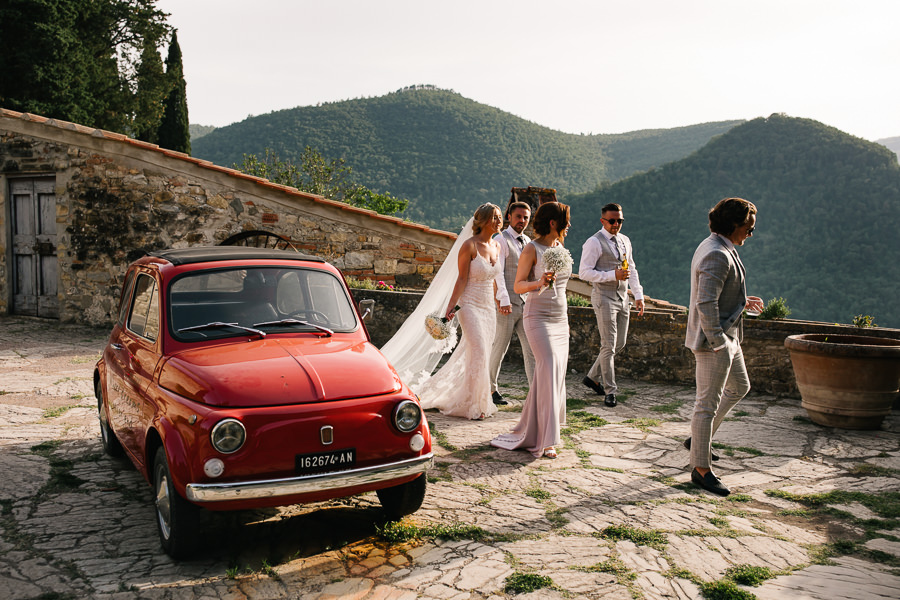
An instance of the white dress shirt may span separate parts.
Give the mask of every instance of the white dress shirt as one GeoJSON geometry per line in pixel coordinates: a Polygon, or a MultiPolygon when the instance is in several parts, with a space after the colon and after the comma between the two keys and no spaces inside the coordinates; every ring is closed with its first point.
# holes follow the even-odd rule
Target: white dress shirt
{"type": "MultiPolygon", "coordinates": [[[[603,254],[605,248],[596,237],[591,236],[583,245],[578,275],[583,281],[601,283],[615,282],[615,270],[603,271],[594,270],[599,257],[603,254]]],[[[616,237],[625,248],[629,267],[629,286],[636,300],[643,300],[643,292],[638,273],[630,240],[627,236],[620,233],[616,237]]],[[[599,232],[611,240],[611,235],[605,228],[599,232]]]]}

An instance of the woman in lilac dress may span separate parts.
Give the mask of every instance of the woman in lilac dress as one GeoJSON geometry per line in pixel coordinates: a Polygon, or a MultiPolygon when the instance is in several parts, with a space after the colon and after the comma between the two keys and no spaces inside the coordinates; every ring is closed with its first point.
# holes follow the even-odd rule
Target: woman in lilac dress
{"type": "Polygon", "coordinates": [[[560,430],[566,419],[566,386],[565,382],[569,345],[569,330],[567,314],[566,285],[572,269],[554,273],[544,266],[543,255],[549,248],[562,245],[569,226],[569,207],[556,201],[539,206],[534,221],[534,229],[537,237],[523,249],[518,265],[514,289],[516,293],[527,294],[523,316],[526,336],[534,354],[535,364],[533,380],[524,404],[520,420],[510,433],[498,436],[491,441],[492,446],[509,450],[524,448],[537,457],[557,458],[556,447],[560,442],[560,430]],[[541,293],[541,287],[550,286],[541,293]]]}

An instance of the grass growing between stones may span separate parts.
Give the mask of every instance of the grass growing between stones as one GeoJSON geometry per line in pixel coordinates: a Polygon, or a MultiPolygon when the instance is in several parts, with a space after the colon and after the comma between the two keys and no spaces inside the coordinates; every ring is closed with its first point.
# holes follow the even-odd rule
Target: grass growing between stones
{"type": "Polygon", "coordinates": [[[741,588],[733,581],[729,579],[723,579],[715,582],[703,583],[700,586],[703,596],[709,600],[756,600],[757,596],[750,592],[741,588]]]}
{"type": "Polygon", "coordinates": [[[648,418],[630,418],[621,422],[630,425],[646,433],[650,433],[650,428],[659,426],[662,422],[660,419],[648,418]]]}
{"type": "Polygon", "coordinates": [[[567,420],[566,427],[561,430],[562,437],[569,437],[588,429],[602,427],[608,424],[606,420],[599,416],[589,412],[581,410],[576,410],[567,413],[567,420]]]}
{"type": "Polygon", "coordinates": [[[900,470],[880,466],[867,463],[856,464],[848,473],[853,476],[889,477],[895,477],[900,474],[900,470]]]}
{"type": "Polygon", "coordinates": [[[550,577],[532,573],[515,572],[507,577],[504,584],[504,593],[519,594],[530,593],[542,588],[555,588],[555,584],[550,577]]]}
{"type": "Polygon", "coordinates": [[[813,562],[826,565],[831,557],[839,555],[857,555],[873,561],[895,567],[900,567],[900,557],[868,548],[864,545],[867,540],[887,537],[878,531],[900,528],[900,492],[891,492],[871,493],[835,490],[826,493],[810,494],[795,494],[782,490],[766,490],[767,495],[789,500],[806,506],[808,514],[798,516],[814,517],[818,515],[827,515],[840,518],[850,522],[864,530],[864,541],[840,540],[813,549],[813,562]],[[829,505],[842,505],[855,502],[861,504],[882,518],[872,519],[862,519],[829,505]]]}
{"type": "Polygon", "coordinates": [[[607,560],[588,567],[569,567],[573,570],[585,572],[595,572],[608,573],[616,576],[617,581],[620,585],[627,586],[631,582],[637,579],[637,573],[629,569],[620,558],[610,558],[607,560]]]}
{"type": "Polygon", "coordinates": [[[376,530],[379,536],[386,541],[393,543],[398,543],[416,539],[429,538],[439,538],[449,540],[460,540],[489,541],[495,539],[480,527],[457,522],[445,524],[432,524],[420,526],[406,520],[388,522],[382,527],[376,526],[376,530]]]}
{"type": "Polygon", "coordinates": [[[664,404],[659,404],[651,406],[650,411],[668,414],[673,414],[677,413],[680,408],[684,405],[685,401],[683,400],[674,400],[664,404]]]}
{"type": "Polygon", "coordinates": [[[753,455],[754,456],[765,456],[764,452],[754,448],[748,447],[736,447],[716,442],[712,442],[712,447],[723,451],[723,453],[730,457],[734,456],[735,451],[753,455]]]}
{"type": "Polygon", "coordinates": [[[613,541],[627,540],[632,542],[637,545],[644,545],[662,551],[668,543],[668,539],[665,532],[651,529],[647,530],[634,528],[624,525],[615,525],[604,528],[599,534],[600,537],[613,541]]]}
{"type": "Polygon", "coordinates": [[[45,410],[42,415],[43,419],[49,419],[58,417],[62,415],[71,409],[79,407],[79,405],[68,405],[59,407],[45,410]]]}
{"type": "Polygon", "coordinates": [[[540,501],[549,500],[552,498],[552,494],[545,490],[538,488],[532,488],[525,491],[525,495],[540,501]]]}
{"type": "Polygon", "coordinates": [[[445,434],[437,429],[433,423],[429,420],[428,424],[432,439],[439,445],[449,451],[453,452],[459,449],[457,447],[449,442],[445,434]]]}
{"type": "MultiPolygon", "coordinates": [[[[891,492],[871,493],[835,490],[826,493],[808,494],[795,494],[782,490],[765,490],[767,495],[796,502],[812,508],[821,509],[834,504],[847,504],[853,502],[858,502],[884,519],[891,520],[900,519],[900,492],[891,492]]],[[[888,528],[899,525],[878,521],[877,525],[882,528],[888,528]]],[[[864,519],[859,522],[866,523],[864,519]]]]}
{"type": "Polygon", "coordinates": [[[728,568],[725,572],[726,577],[741,585],[747,585],[756,587],[761,585],[763,582],[776,576],[776,573],[767,567],[756,566],[747,564],[740,564],[728,568]]]}

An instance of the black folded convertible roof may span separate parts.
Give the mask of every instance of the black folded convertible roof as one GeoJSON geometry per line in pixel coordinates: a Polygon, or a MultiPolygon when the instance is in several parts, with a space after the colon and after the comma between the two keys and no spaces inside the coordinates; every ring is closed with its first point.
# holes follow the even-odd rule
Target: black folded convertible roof
{"type": "Polygon", "coordinates": [[[165,260],[174,265],[179,265],[205,262],[220,261],[261,259],[266,260],[292,260],[325,263],[324,259],[290,250],[236,246],[195,246],[190,248],[161,250],[148,252],[147,255],[165,260]]]}

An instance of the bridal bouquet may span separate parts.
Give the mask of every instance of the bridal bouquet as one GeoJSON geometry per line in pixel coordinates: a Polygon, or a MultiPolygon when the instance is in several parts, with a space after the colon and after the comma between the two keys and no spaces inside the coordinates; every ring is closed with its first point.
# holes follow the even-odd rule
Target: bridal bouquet
{"type": "MultiPolygon", "coordinates": [[[[569,251],[564,246],[553,246],[545,251],[543,255],[543,263],[546,271],[550,271],[555,274],[565,270],[570,269],[573,263],[573,259],[569,251]]],[[[539,291],[539,295],[550,286],[542,285],[539,291]]]]}
{"type": "MultiPolygon", "coordinates": [[[[455,346],[457,333],[454,321],[450,320],[436,312],[426,315],[425,322],[425,329],[434,340],[450,340],[446,343],[451,347],[455,346]]],[[[455,306],[454,310],[459,310],[459,306],[455,306]]]]}

